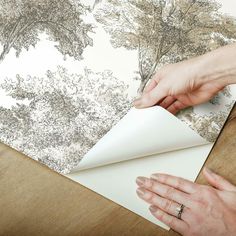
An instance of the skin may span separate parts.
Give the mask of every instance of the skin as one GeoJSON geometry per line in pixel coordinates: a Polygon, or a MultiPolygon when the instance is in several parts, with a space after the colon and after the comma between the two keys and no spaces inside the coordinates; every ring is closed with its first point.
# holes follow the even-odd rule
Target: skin
{"type": "Polygon", "coordinates": [[[232,44],[221,48],[201,56],[188,60],[174,64],[170,64],[165,66],[156,73],[151,81],[146,87],[141,97],[133,102],[136,108],[146,108],[155,105],[159,105],[165,108],[171,113],[176,114],[178,111],[187,107],[203,103],[208,101],[227,85],[236,83],[236,44],[232,44]]]}
{"type": "MultiPolygon", "coordinates": [[[[139,176],[136,180],[138,186],[137,191],[138,196],[150,205],[150,211],[156,218],[169,226],[174,230],[183,235],[190,236],[201,236],[210,235],[219,236],[228,235],[226,236],[236,235],[236,187],[222,177],[205,168],[203,173],[210,186],[200,185],[181,178],[163,174],[154,174],[149,178],[139,176]],[[178,214],[176,210],[181,204],[185,204],[181,219],[176,218],[178,214]]],[[[206,102],[214,96],[227,85],[236,83],[236,44],[231,44],[201,56],[182,62],[165,66],[156,73],[145,89],[141,97],[134,102],[135,108],[145,108],[155,105],[159,105],[165,108],[170,112],[175,114],[182,109],[206,102]]]]}
{"type": "Polygon", "coordinates": [[[152,215],[172,228],[172,229],[185,236],[204,236],[208,235],[221,236],[231,236],[235,235],[236,229],[236,187],[220,176],[205,168],[203,174],[211,186],[201,185],[194,183],[184,179],[164,174],[155,174],[150,177],[152,178],[138,177],[136,181],[138,186],[137,192],[138,196],[149,204],[152,215]],[[184,204],[185,206],[180,220],[178,219],[176,209],[180,204],[184,204]]]}

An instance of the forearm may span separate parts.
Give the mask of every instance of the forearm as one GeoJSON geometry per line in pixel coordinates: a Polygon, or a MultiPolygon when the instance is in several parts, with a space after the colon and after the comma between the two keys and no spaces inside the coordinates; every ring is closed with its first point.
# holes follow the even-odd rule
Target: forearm
{"type": "Polygon", "coordinates": [[[198,65],[199,75],[201,80],[208,81],[218,81],[221,86],[223,87],[227,85],[236,83],[236,43],[229,45],[220,48],[201,56],[196,58],[196,62],[198,65]]]}
{"type": "Polygon", "coordinates": [[[172,64],[167,65],[161,68],[154,76],[151,83],[147,86],[146,91],[141,97],[134,102],[135,108],[144,108],[158,104],[166,109],[175,115],[178,111],[187,107],[203,103],[209,100],[225,87],[230,84],[236,83],[236,43],[218,49],[198,57],[172,64]]]}

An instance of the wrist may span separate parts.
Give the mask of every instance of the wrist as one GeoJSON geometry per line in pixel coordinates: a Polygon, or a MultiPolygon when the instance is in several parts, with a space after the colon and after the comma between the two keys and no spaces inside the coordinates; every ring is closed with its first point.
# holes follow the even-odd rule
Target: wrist
{"type": "Polygon", "coordinates": [[[195,58],[195,61],[196,67],[198,71],[198,80],[202,83],[214,82],[219,84],[219,86],[224,87],[230,84],[236,83],[236,44],[226,46],[213,51],[199,57],[195,58]]]}

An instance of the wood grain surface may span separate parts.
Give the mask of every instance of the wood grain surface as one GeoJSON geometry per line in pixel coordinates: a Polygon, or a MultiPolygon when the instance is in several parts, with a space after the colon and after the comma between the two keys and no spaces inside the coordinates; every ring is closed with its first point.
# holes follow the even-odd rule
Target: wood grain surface
{"type": "MultiPolygon", "coordinates": [[[[119,236],[123,235],[142,236],[156,236],[179,235],[172,231],[166,231],[118,205],[56,173],[44,166],[8,147],[0,143],[0,235],[3,236],[61,236],[103,236],[119,236]]],[[[228,120],[205,165],[209,167],[216,172],[224,176],[236,185],[236,108],[235,106],[228,120]]],[[[206,184],[201,174],[196,181],[199,183],[206,184]]]]}

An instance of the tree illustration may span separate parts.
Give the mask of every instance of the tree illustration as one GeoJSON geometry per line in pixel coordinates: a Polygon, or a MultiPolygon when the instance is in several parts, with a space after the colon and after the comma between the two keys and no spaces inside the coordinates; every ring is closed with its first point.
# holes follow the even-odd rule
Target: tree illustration
{"type": "Polygon", "coordinates": [[[10,108],[0,107],[0,140],[14,148],[60,172],[67,173],[78,164],[80,160],[97,141],[116,123],[122,118],[129,109],[131,103],[126,91],[128,87],[122,82],[113,76],[112,72],[106,71],[99,73],[95,73],[88,69],[81,74],[72,74],[62,67],[58,67],[58,70],[54,72],[50,71],[43,77],[33,77],[35,76],[22,77],[18,75],[14,78],[6,78],[4,82],[0,84],[1,89],[5,91],[8,96],[17,101],[16,105],[10,108]]]}
{"type": "Polygon", "coordinates": [[[177,117],[188,125],[196,132],[205,139],[209,141],[210,142],[215,142],[226,121],[229,114],[233,107],[235,102],[232,98],[230,87],[225,87],[225,88],[209,101],[208,106],[221,106],[221,109],[218,108],[218,110],[214,112],[212,111],[208,113],[204,114],[199,114],[201,113],[196,112],[194,107],[190,107],[181,111],[177,114],[177,117]]]}
{"type": "Polygon", "coordinates": [[[212,0],[152,0],[139,1],[133,0],[122,0],[118,1],[114,0],[109,0],[105,1],[100,1],[96,6],[96,10],[94,14],[97,21],[102,24],[105,30],[110,34],[112,45],[116,48],[123,47],[130,50],[138,50],[140,86],[139,91],[142,92],[145,86],[156,70],[161,66],[167,63],[173,63],[198,55],[203,54],[218,47],[230,43],[236,39],[236,24],[234,18],[220,13],[220,5],[216,2],[212,0]]]}
{"type": "Polygon", "coordinates": [[[233,107],[234,103],[228,105],[228,111],[220,111],[216,113],[212,112],[210,114],[200,115],[194,112],[195,111],[191,108],[186,109],[179,113],[178,118],[179,116],[179,119],[188,124],[191,123],[190,127],[209,142],[215,142],[225,122],[230,111],[233,107]]]}
{"type": "Polygon", "coordinates": [[[4,60],[5,57],[11,49],[15,49],[16,53],[18,57],[23,49],[29,50],[31,46],[35,47],[39,40],[40,33],[44,32],[48,35],[50,40],[57,42],[56,48],[64,55],[68,55],[77,59],[81,59],[83,51],[88,45],[92,45],[92,40],[89,36],[88,33],[92,31],[92,24],[86,24],[82,19],[82,17],[89,9],[75,0],[25,0],[21,1],[15,0],[0,0],[0,43],[2,46],[2,51],[0,55],[0,62],[4,60]]]}

